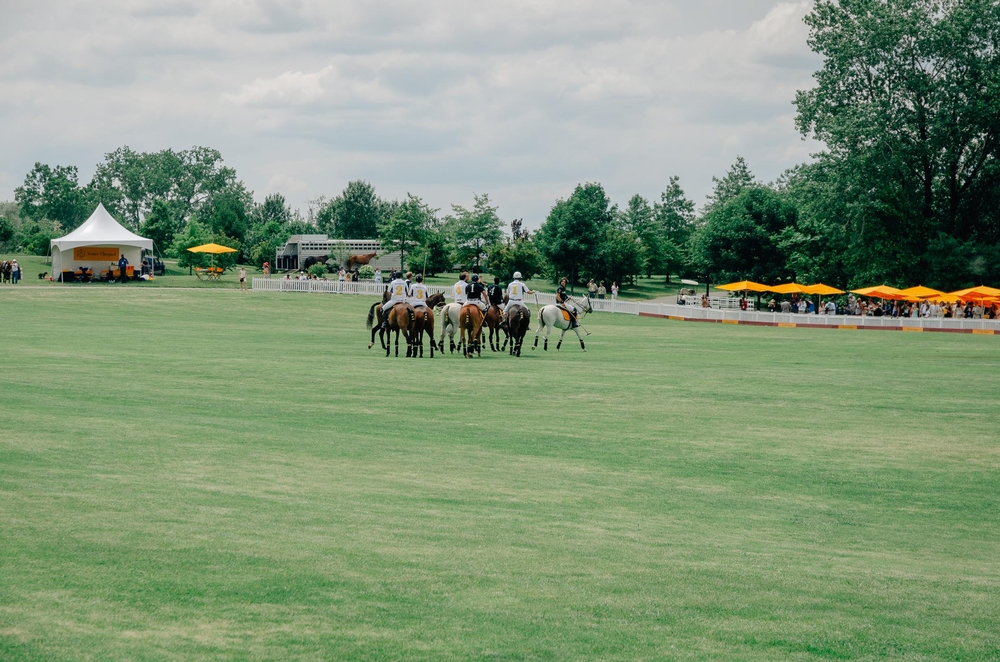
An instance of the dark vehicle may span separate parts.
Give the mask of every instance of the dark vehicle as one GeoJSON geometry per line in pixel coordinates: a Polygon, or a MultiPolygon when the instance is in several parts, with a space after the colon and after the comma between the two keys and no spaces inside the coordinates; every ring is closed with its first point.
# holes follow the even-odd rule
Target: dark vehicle
{"type": "Polygon", "coordinates": [[[151,274],[155,276],[163,276],[165,273],[165,267],[162,261],[158,258],[150,256],[143,257],[142,269],[142,273],[147,274],[151,274]]]}

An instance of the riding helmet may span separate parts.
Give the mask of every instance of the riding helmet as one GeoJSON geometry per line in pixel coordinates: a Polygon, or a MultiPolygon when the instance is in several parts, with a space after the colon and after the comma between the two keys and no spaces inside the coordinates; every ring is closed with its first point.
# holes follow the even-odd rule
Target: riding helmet
{"type": "Polygon", "coordinates": [[[472,277],[472,282],[478,282],[479,280],[479,275],[477,274],[473,274],[472,277]]]}
{"type": "Polygon", "coordinates": [[[516,270],[513,274],[513,278],[516,279],[521,279],[522,275],[521,276],[521,272],[517,271],[516,270]]]}

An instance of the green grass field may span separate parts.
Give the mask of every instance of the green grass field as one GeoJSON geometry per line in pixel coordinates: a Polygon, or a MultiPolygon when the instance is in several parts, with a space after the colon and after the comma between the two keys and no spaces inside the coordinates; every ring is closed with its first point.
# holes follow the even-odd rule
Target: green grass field
{"type": "Polygon", "coordinates": [[[3,288],[0,294],[0,660],[132,659],[721,660],[982,660],[1000,658],[1000,436],[997,425],[1000,339],[992,336],[858,332],[698,324],[594,314],[586,354],[572,341],[559,353],[526,352],[525,357],[387,359],[368,345],[363,319],[371,300],[330,295],[130,288],[3,288]]]}

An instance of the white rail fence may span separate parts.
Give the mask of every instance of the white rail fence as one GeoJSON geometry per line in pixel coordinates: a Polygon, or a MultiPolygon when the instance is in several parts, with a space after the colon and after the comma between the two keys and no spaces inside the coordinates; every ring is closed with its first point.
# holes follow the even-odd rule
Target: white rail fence
{"type": "MultiPolygon", "coordinates": [[[[1000,332],[1000,321],[983,319],[907,318],[756,312],[682,305],[603,299],[592,299],[591,304],[593,311],[637,315],[647,315],[680,319],[732,323],[778,325],[805,325],[835,328],[899,328],[916,330],[995,331],[1000,332]]],[[[328,293],[381,296],[386,286],[372,281],[342,282],[331,280],[310,280],[302,281],[255,277],[250,280],[254,291],[328,293]]],[[[552,293],[538,293],[529,297],[526,303],[544,305],[556,303],[552,293]]],[[[444,288],[430,287],[431,293],[446,292],[444,288]]]]}

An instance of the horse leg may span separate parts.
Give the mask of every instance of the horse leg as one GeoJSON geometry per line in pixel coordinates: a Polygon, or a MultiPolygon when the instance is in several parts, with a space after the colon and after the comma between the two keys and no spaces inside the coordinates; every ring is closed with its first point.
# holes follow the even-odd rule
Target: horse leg
{"type": "Polygon", "coordinates": [[[580,342],[581,348],[586,353],[586,349],[585,344],[583,338],[580,333],[580,329],[579,326],[573,327],[580,342]]]}
{"type": "Polygon", "coordinates": [[[561,345],[565,334],[567,330],[565,327],[561,332],[559,340],[556,347],[557,351],[561,348],[561,345]]]}
{"type": "MultiPolygon", "coordinates": [[[[387,339],[383,342],[386,352],[386,357],[390,357],[391,345],[391,328],[387,334],[387,339]]],[[[398,329],[397,332],[398,335],[398,329]]]]}

